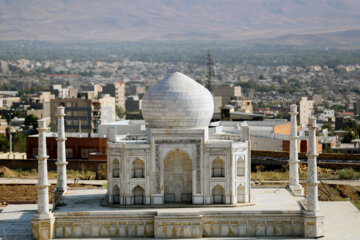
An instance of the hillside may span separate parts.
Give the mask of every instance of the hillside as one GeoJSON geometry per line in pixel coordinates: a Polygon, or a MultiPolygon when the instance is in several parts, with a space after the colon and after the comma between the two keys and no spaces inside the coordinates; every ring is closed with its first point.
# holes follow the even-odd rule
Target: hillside
{"type": "MultiPolygon", "coordinates": [[[[0,0],[0,40],[99,40],[103,41],[116,40],[171,39],[181,40],[186,39],[239,40],[263,37],[271,38],[287,34],[309,34],[328,31],[339,31],[351,29],[358,29],[360,25],[360,0],[318,0],[314,1],[300,0],[196,0],[134,0],[130,1],[108,0],[99,1],[93,0],[0,0]]],[[[341,41],[340,35],[335,41],[341,41]]],[[[293,35],[287,35],[288,39],[293,35]]]]}

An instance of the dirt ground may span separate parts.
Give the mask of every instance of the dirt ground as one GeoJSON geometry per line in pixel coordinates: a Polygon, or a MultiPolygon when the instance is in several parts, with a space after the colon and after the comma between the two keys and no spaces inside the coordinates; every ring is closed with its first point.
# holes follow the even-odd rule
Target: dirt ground
{"type": "MultiPolygon", "coordinates": [[[[26,204],[37,203],[38,194],[36,185],[27,185],[23,184],[19,185],[11,184],[2,184],[4,185],[0,185],[0,206],[5,206],[9,204],[26,204]]],[[[79,188],[96,188],[96,186],[88,185],[73,184],[69,184],[68,187],[79,188]]],[[[54,185],[50,185],[49,190],[49,203],[53,203],[54,200],[52,192],[56,186],[54,185]]]]}
{"type": "Polygon", "coordinates": [[[0,166],[0,176],[7,177],[19,177],[19,174],[12,170],[4,166],[0,166]]]}
{"type": "MultiPolygon", "coordinates": [[[[38,194],[37,190],[37,186],[33,185],[27,185],[21,184],[23,185],[0,185],[0,204],[4,205],[11,204],[36,203],[37,201],[38,194]]],[[[49,189],[49,199],[51,204],[53,201],[53,197],[51,193],[52,191],[55,187],[55,185],[51,185],[49,189]]]]}
{"type": "MultiPolygon", "coordinates": [[[[28,178],[37,178],[38,176],[37,169],[26,170],[20,169],[10,169],[4,166],[0,166],[0,177],[4,177],[11,178],[15,177],[28,178]]],[[[97,172],[93,172],[91,171],[73,170],[69,169],[71,170],[67,170],[67,177],[69,178],[86,179],[84,180],[96,179],[97,172]]],[[[58,172],[54,171],[48,171],[48,177],[49,179],[54,178],[56,178],[58,172]]],[[[105,167],[105,171],[106,173],[106,169],[105,167]]],[[[106,175],[105,178],[103,179],[106,179],[106,175]]]]}

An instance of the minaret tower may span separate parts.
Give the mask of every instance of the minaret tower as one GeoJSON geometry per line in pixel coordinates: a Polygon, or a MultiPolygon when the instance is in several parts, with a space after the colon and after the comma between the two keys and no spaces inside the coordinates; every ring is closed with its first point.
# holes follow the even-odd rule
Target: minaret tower
{"type": "Polygon", "coordinates": [[[298,143],[297,138],[298,140],[297,131],[297,105],[294,104],[290,106],[290,110],[289,114],[291,117],[291,133],[289,138],[290,140],[290,148],[289,169],[289,187],[292,192],[295,196],[301,196],[305,193],[302,187],[299,183],[299,179],[298,162],[299,164],[298,155],[298,143]]]}
{"type": "Polygon", "coordinates": [[[47,132],[46,122],[43,118],[38,121],[38,130],[39,134],[38,143],[38,157],[37,155],[38,163],[38,185],[37,183],[38,191],[38,212],[31,221],[32,231],[32,239],[52,239],[53,235],[54,223],[54,219],[53,215],[49,209],[49,195],[48,186],[49,188],[48,179],[47,161],[48,157],[47,155],[46,140],[46,130],[47,132]]]}
{"type": "Polygon", "coordinates": [[[37,184],[38,190],[38,211],[39,215],[41,218],[45,217],[49,217],[49,200],[48,189],[49,185],[48,182],[47,167],[47,163],[48,155],[47,157],[46,138],[46,133],[47,129],[46,127],[46,123],[44,119],[40,119],[42,120],[38,120],[38,130],[39,134],[38,143],[38,157],[37,155],[38,163],[38,186],[37,184]]]}
{"type": "Polygon", "coordinates": [[[309,119],[309,123],[308,127],[309,131],[309,150],[307,154],[308,160],[307,193],[307,213],[311,214],[312,215],[316,215],[318,211],[318,189],[317,166],[317,157],[318,155],[316,151],[316,118],[312,117],[310,118],[309,119]]]}
{"type": "Polygon", "coordinates": [[[57,106],[58,130],[58,135],[56,139],[57,141],[57,163],[56,161],[57,169],[57,183],[56,192],[58,193],[62,193],[66,191],[67,187],[66,164],[67,166],[66,157],[66,151],[65,140],[66,142],[65,133],[65,128],[64,121],[65,113],[65,109],[63,106],[59,106],[58,108],[57,106]]]}

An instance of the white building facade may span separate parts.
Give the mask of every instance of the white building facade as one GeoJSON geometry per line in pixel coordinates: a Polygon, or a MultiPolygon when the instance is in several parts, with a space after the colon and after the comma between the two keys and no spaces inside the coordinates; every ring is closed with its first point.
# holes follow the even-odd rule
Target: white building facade
{"type": "MultiPolygon", "coordinates": [[[[115,129],[109,131],[108,158],[108,200],[109,204],[132,205],[136,204],[153,205],[160,205],[170,203],[213,204],[235,204],[239,202],[249,202],[250,190],[250,178],[249,143],[245,136],[242,140],[239,135],[233,135],[220,132],[215,127],[209,129],[209,125],[213,111],[213,100],[209,91],[195,81],[180,73],[174,73],[160,81],[149,90],[143,99],[143,115],[146,122],[147,130],[147,135],[117,135],[115,129]]],[[[248,131],[245,126],[244,131],[248,131]]]]}

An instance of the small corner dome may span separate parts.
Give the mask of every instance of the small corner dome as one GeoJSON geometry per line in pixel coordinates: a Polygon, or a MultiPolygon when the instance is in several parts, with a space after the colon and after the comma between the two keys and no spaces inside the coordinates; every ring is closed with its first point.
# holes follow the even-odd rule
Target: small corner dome
{"type": "Polygon", "coordinates": [[[142,100],[142,114],[149,128],[181,129],[188,128],[198,128],[207,127],[209,124],[213,115],[214,105],[213,98],[210,92],[204,87],[189,77],[179,72],[175,72],[164,78],[148,89],[142,100]]]}

